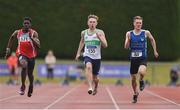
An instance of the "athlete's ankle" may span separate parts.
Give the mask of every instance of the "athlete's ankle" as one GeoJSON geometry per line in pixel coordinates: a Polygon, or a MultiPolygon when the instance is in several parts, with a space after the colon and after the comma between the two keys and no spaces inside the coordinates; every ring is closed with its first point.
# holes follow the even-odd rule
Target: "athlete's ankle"
{"type": "Polygon", "coordinates": [[[137,91],[133,93],[135,94],[133,95],[137,95],[138,93],[138,91],[137,91]]]}
{"type": "Polygon", "coordinates": [[[25,87],[25,84],[21,84],[22,87],[25,87]]]}

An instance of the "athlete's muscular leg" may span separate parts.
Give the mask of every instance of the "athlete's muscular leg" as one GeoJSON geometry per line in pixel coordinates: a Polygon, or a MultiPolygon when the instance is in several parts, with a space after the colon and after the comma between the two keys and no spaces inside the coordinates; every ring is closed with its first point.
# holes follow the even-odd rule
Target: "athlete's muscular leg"
{"type": "Polygon", "coordinates": [[[89,86],[91,89],[92,87],[92,64],[89,62],[86,63],[85,72],[89,86]]]}
{"type": "Polygon", "coordinates": [[[93,95],[96,95],[98,86],[99,80],[97,75],[93,75],[93,82],[94,84],[93,95]]]}
{"type": "Polygon", "coordinates": [[[93,81],[95,85],[94,89],[97,89],[99,81],[99,80],[97,75],[93,75],[93,81]]]}
{"type": "Polygon", "coordinates": [[[27,71],[29,80],[30,83],[30,86],[34,86],[33,85],[34,78],[33,73],[35,62],[35,60],[33,59],[29,59],[28,66],[28,73],[27,71]]]}
{"type": "Polygon", "coordinates": [[[140,80],[143,80],[144,76],[146,72],[146,68],[147,69],[145,65],[140,65],[138,72],[140,75],[140,80]]]}
{"type": "Polygon", "coordinates": [[[136,80],[137,78],[137,74],[131,74],[131,82],[134,93],[135,94],[137,94],[138,90],[137,92],[137,84],[136,80]]]}
{"type": "Polygon", "coordinates": [[[21,72],[21,76],[22,86],[25,86],[25,82],[27,73],[27,69],[25,68],[23,68],[21,72]]]}
{"type": "Polygon", "coordinates": [[[20,59],[19,61],[21,68],[22,66],[21,76],[22,86],[25,86],[25,82],[27,73],[27,67],[28,63],[26,59],[20,59]]]}

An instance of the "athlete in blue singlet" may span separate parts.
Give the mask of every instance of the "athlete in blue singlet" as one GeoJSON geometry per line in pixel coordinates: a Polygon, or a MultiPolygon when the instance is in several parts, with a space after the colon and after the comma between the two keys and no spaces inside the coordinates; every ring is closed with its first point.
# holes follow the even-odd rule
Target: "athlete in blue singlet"
{"type": "Polygon", "coordinates": [[[147,38],[149,38],[154,51],[154,56],[157,58],[159,56],[156,48],[156,42],[152,35],[151,35],[150,31],[141,29],[142,27],[143,18],[139,16],[135,16],[133,20],[134,28],[134,30],[129,31],[126,33],[126,37],[125,41],[124,48],[129,49],[130,49],[130,58],[131,62],[130,71],[132,83],[132,87],[134,92],[133,99],[133,101],[131,102],[136,103],[137,101],[137,100],[139,93],[137,88],[137,84],[136,82],[137,78],[137,74],[140,74],[139,85],[140,86],[139,88],[141,92],[145,87],[144,81],[143,79],[146,72],[147,62],[147,38]]]}

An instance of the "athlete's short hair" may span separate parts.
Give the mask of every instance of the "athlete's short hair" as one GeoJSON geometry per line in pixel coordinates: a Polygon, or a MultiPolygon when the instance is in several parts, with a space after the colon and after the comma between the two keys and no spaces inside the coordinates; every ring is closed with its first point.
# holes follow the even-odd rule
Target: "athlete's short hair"
{"type": "Polygon", "coordinates": [[[88,20],[91,18],[93,18],[97,20],[98,22],[99,17],[93,14],[91,14],[88,16],[88,20]]]}
{"type": "Polygon", "coordinates": [[[27,20],[31,22],[32,22],[32,19],[29,17],[24,17],[23,21],[24,19],[24,21],[27,20]]]}
{"type": "Polygon", "coordinates": [[[138,19],[141,20],[142,20],[144,19],[140,16],[136,16],[133,18],[133,22],[138,19]]]}

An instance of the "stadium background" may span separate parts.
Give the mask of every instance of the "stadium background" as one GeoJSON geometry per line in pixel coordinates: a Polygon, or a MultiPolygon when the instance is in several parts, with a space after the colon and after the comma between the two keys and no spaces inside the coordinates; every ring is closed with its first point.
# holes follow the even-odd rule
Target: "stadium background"
{"type": "MultiPolygon", "coordinates": [[[[132,18],[137,15],[143,16],[144,21],[143,28],[151,31],[156,40],[158,49],[160,55],[159,59],[157,60],[158,64],[150,63],[147,78],[152,81],[155,80],[154,82],[158,84],[159,82],[165,84],[168,80],[169,70],[172,65],[179,63],[180,53],[180,42],[180,25],[179,21],[180,17],[179,13],[180,11],[180,1],[176,0],[118,0],[75,0],[33,0],[29,1],[15,0],[0,0],[0,12],[1,14],[0,19],[1,23],[0,30],[1,41],[0,55],[2,59],[3,59],[5,50],[9,37],[13,32],[13,31],[22,27],[22,21],[24,16],[28,16],[32,18],[32,22],[33,28],[38,31],[42,46],[39,53],[37,64],[44,63],[43,60],[48,50],[52,49],[59,60],[59,63],[67,63],[60,60],[68,59],[71,64],[75,56],[78,46],[80,38],[80,34],[83,29],[87,28],[86,21],[87,23],[87,16],[90,14],[95,14],[99,16],[99,21],[98,28],[103,29],[106,35],[108,41],[109,47],[102,50],[103,61],[112,61],[109,63],[113,64],[117,63],[120,64],[124,61],[128,61],[128,50],[123,49],[125,34],[127,30],[133,29],[132,22],[132,18]],[[153,73],[159,73],[155,76],[153,76],[153,73]],[[160,79],[165,75],[165,79],[160,79]],[[160,64],[158,61],[162,61],[160,64]],[[154,77],[155,79],[151,78],[154,77]]],[[[148,41],[149,52],[149,60],[154,62],[153,52],[149,42],[148,41]]],[[[5,62],[4,59],[0,62],[5,62]]]]}
{"type": "MultiPolygon", "coordinates": [[[[102,0],[104,1],[96,0],[34,0],[28,1],[16,0],[10,1],[12,0],[0,0],[0,11],[1,15],[0,19],[1,23],[0,29],[1,35],[1,46],[0,50],[2,54],[6,47],[7,42],[10,35],[14,30],[22,27],[22,20],[24,16],[30,16],[32,19],[33,28],[38,31],[42,46],[41,50],[40,48],[39,58],[44,58],[45,55],[48,49],[54,50],[56,56],[61,59],[73,59],[75,55],[78,45],[80,38],[80,34],[83,29],[87,28],[86,21],[87,23],[87,16],[90,14],[94,14],[98,15],[100,19],[98,27],[104,30],[109,44],[108,48],[103,50],[103,59],[108,60],[127,60],[128,51],[123,49],[124,39],[126,31],[132,29],[132,18],[137,15],[143,16],[144,20],[144,24],[143,28],[150,30],[154,36],[157,42],[160,56],[158,59],[162,61],[167,60],[177,60],[180,55],[180,51],[177,50],[180,48],[179,26],[178,7],[178,0],[125,0],[127,1],[119,0],[102,0]]],[[[149,54],[150,52],[149,59],[152,60],[153,58],[153,53],[150,48],[149,54]]]]}

